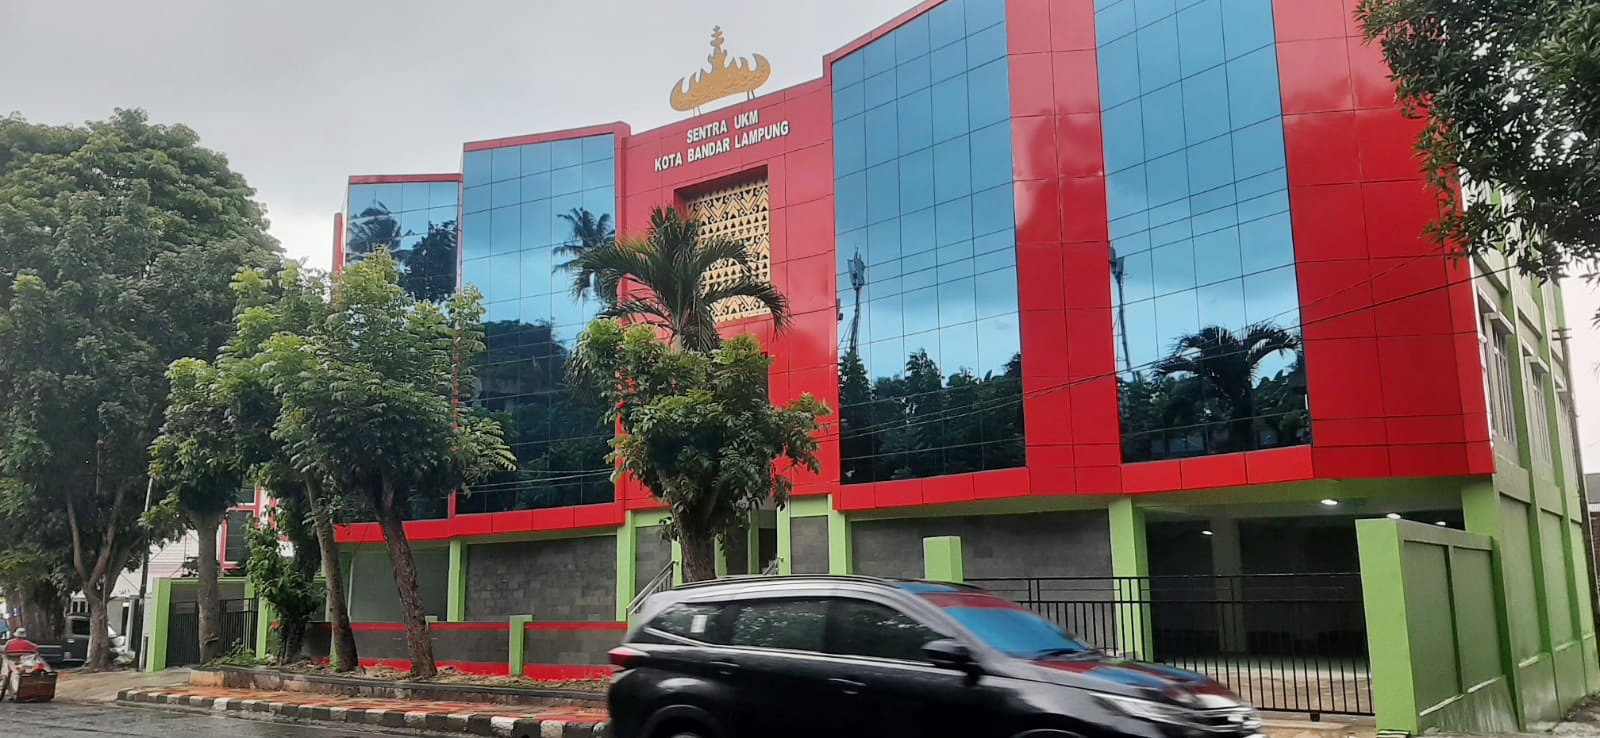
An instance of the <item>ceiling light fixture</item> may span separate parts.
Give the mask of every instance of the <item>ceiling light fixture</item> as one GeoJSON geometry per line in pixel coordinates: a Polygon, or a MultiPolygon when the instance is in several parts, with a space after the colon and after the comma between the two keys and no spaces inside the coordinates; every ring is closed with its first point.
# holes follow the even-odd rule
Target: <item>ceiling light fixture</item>
{"type": "Polygon", "coordinates": [[[1339,503],[1339,501],[1331,498],[1324,498],[1319,502],[1325,506],[1337,506],[1339,503]]]}
{"type": "Polygon", "coordinates": [[[1398,520],[1403,518],[1400,514],[1391,512],[1385,515],[1385,517],[1391,520],[1398,520]]]}

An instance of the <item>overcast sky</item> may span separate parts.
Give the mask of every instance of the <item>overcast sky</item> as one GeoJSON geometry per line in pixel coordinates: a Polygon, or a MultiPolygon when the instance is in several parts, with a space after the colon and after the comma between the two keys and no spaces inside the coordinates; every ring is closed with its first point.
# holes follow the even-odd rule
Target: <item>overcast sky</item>
{"type": "MultiPolygon", "coordinates": [[[[267,206],[273,232],[290,254],[325,268],[331,259],[332,215],[341,205],[348,174],[458,171],[461,142],[622,120],[639,132],[679,119],[666,102],[671,84],[703,64],[712,24],[722,24],[728,53],[740,57],[759,51],[773,64],[768,92],[820,76],[822,56],[913,5],[915,0],[693,0],[458,0],[449,3],[402,0],[331,2],[326,0],[83,2],[68,0],[0,0],[0,113],[15,111],[36,122],[61,123],[103,118],[115,107],[143,107],[155,121],[187,123],[247,177],[267,206]]],[[[1600,470],[1600,343],[1588,320],[1600,306],[1600,294],[1576,282],[1568,286],[1567,309],[1575,331],[1575,370],[1588,469],[1600,470]]]]}

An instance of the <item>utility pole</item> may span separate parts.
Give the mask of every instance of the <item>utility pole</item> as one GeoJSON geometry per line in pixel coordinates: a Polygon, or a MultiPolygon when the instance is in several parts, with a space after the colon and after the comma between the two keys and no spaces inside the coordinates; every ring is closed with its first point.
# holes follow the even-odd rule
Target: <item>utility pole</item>
{"type": "MultiPolygon", "coordinates": [[[[150,542],[146,539],[142,555],[141,576],[135,619],[136,627],[130,627],[127,642],[138,643],[138,669],[143,670],[146,664],[147,652],[147,641],[144,637],[147,589],[149,580],[150,550],[150,542]]],[[[147,480],[147,492],[143,507],[144,513],[148,513],[152,503],[153,489],[153,476],[147,480]]]]}

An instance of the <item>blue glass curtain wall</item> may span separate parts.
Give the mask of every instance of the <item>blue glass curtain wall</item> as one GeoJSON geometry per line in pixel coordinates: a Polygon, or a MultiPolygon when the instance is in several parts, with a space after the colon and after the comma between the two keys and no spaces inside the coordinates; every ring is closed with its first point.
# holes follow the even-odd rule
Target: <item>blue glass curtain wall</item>
{"type": "Polygon", "coordinates": [[[597,300],[571,297],[572,278],[561,267],[575,249],[592,240],[614,236],[614,136],[604,135],[468,152],[464,158],[462,283],[476,285],[484,294],[487,349],[474,404],[499,418],[520,468],[489,481],[458,500],[457,513],[476,513],[610,502],[614,495],[607,456],[612,430],[602,421],[603,408],[577,403],[564,383],[564,367],[577,335],[601,308],[597,300]]]}
{"type": "Polygon", "coordinates": [[[448,297],[456,288],[458,185],[455,181],[441,182],[417,182],[350,185],[348,189],[344,257],[346,263],[352,263],[379,248],[387,249],[402,268],[401,285],[417,299],[438,301],[448,297]]]}
{"type": "Polygon", "coordinates": [[[843,484],[861,483],[1021,466],[1024,458],[1009,95],[1003,0],[948,0],[833,64],[837,281],[841,313],[839,369],[843,484]]]}
{"type": "Polygon", "coordinates": [[[1096,21],[1112,263],[1112,283],[1123,458],[1131,462],[1250,450],[1308,443],[1309,433],[1271,0],[1097,0],[1096,21]]]}

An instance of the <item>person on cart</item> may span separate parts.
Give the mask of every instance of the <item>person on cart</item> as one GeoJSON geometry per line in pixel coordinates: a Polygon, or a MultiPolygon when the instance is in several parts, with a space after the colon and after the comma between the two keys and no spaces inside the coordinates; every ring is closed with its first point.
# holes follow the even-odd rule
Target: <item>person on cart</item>
{"type": "Polygon", "coordinates": [[[56,674],[40,656],[38,646],[20,635],[5,642],[4,648],[0,650],[0,702],[10,695],[15,701],[47,701],[53,698],[56,678],[56,674]]]}

